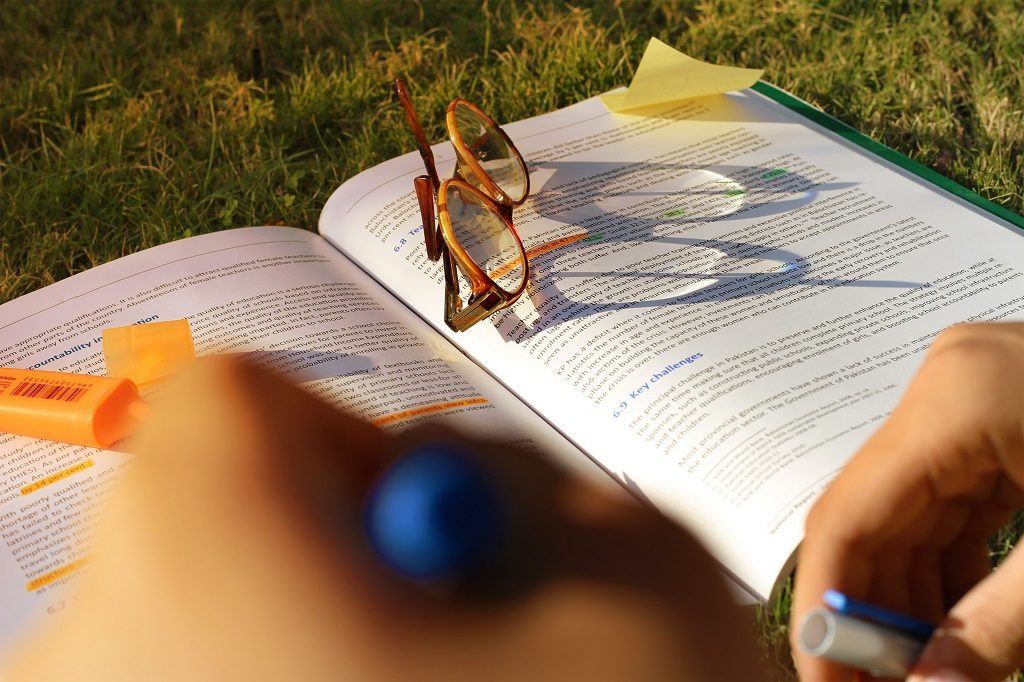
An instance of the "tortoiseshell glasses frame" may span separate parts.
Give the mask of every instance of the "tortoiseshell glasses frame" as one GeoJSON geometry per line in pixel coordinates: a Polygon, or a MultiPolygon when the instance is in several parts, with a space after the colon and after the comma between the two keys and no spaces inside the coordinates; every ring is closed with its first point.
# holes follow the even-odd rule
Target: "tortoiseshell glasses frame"
{"type": "Polygon", "coordinates": [[[523,202],[529,193],[529,176],[523,158],[506,134],[490,117],[473,104],[461,98],[454,99],[446,110],[446,129],[456,153],[454,177],[443,182],[439,179],[430,145],[416,115],[404,82],[400,77],[394,81],[393,86],[416,140],[427,173],[414,178],[414,187],[421,214],[427,256],[432,261],[442,260],[445,283],[445,323],[455,331],[463,331],[497,311],[512,305],[525,290],[529,272],[526,253],[512,220],[512,209],[523,202]],[[464,306],[460,293],[459,272],[468,280],[470,295],[464,306]]]}

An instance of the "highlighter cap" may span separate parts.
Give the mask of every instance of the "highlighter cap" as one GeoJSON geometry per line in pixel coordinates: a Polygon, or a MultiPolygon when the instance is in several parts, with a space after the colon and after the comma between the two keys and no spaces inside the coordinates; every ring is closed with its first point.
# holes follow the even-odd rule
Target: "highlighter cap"
{"type": "Polygon", "coordinates": [[[173,373],[185,364],[195,359],[194,344],[188,321],[182,319],[108,328],[103,331],[103,349],[108,376],[131,379],[137,385],[144,385],[163,378],[173,373]]]}

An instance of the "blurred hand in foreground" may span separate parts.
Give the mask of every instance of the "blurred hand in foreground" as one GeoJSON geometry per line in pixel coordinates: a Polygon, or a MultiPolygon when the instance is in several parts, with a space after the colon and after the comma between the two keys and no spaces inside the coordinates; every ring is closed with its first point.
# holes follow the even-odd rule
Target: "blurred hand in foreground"
{"type": "Polygon", "coordinates": [[[338,411],[267,372],[226,359],[201,362],[162,394],[150,422],[135,444],[138,457],[109,504],[89,572],[82,579],[82,594],[61,628],[46,631],[22,648],[9,679],[418,679],[750,679],[757,676],[747,625],[728,597],[715,565],[690,536],[627,496],[599,490],[567,476],[532,455],[491,443],[462,442],[482,460],[499,462],[503,475],[528,484],[523,506],[535,525],[537,556],[525,557],[537,579],[516,598],[493,602],[437,597],[394,577],[371,555],[361,529],[361,505],[371,482],[399,451],[439,433],[406,433],[398,440],[338,411]]]}
{"type": "MultiPolygon", "coordinates": [[[[1000,680],[1022,664],[1024,653],[1024,553],[1018,548],[992,573],[986,541],[1024,502],[1024,324],[973,324],[954,327],[939,335],[893,415],[845,468],[809,513],[797,574],[792,629],[809,609],[821,605],[822,592],[831,588],[941,625],[912,670],[911,678],[1000,680]]],[[[793,646],[799,671],[805,680],[853,680],[852,670],[801,654],[794,639],[793,646]]]]}

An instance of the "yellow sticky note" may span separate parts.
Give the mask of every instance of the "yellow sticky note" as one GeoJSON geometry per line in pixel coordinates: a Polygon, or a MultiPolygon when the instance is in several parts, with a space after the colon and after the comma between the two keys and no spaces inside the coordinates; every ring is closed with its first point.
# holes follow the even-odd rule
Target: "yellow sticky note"
{"type": "Polygon", "coordinates": [[[139,386],[165,377],[175,372],[182,366],[195,358],[194,344],[188,321],[182,319],[110,328],[103,330],[103,349],[108,376],[130,379],[139,386]]]}
{"type": "Polygon", "coordinates": [[[755,69],[714,65],[691,58],[657,39],[651,38],[628,90],[601,95],[601,99],[611,111],[623,111],[680,100],[717,94],[747,88],[754,84],[763,73],[763,69],[755,69]]]}

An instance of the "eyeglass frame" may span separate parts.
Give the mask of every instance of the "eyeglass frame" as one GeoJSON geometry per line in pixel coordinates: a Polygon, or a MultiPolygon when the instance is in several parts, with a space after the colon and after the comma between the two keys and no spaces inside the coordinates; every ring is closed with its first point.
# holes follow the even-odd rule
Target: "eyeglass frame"
{"type": "Polygon", "coordinates": [[[447,107],[445,119],[447,133],[456,153],[456,165],[453,178],[440,182],[429,142],[415,112],[402,78],[395,78],[393,86],[415,138],[427,173],[414,178],[414,187],[421,214],[426,251],[429,261],[442,260],[445,284],[445,323],[454,331],[464,331],[494,313],[514,304],[524,291],[529,277],[529,265],[525,248],[512,220],[513,208],[523,203],[529,195],[530,187],[529,174],[524,159],[509,137],[492,119],[474,104],[462,98],[456,98],[447,107]],[[520,284],[514,291],[508,291],[495,282],[469,255],[455,236],[447,206],[447,192],[450,187],[474,195],[482,206],[493,211],[514,237],[522,260],[524,273],[520,284]],[[523,171],[525,189],[521,198],[513,200],[494,182],[462,139],[455,121],[455,111],[460,105],[468,108],[498,133],[510,151],[510,160],[518,161],[523,171]],[[463,307],[456,268],[460,269],[469,281],[471,289],[470,298],[463,307]],[[472,183],[471,179],[478,180],[479,186],[472,183]]]}

